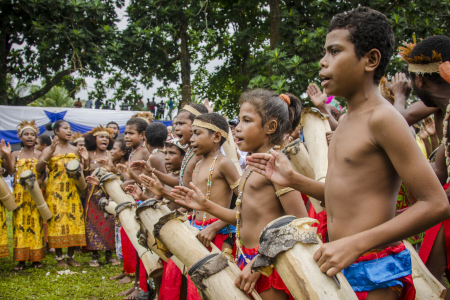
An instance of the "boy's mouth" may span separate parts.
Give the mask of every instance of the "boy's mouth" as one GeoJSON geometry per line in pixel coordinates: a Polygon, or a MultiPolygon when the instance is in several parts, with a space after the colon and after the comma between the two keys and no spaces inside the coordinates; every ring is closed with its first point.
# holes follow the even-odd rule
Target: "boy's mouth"
{"type": "Polygon", "coordinates": [[[331,79],[332,78],[328,77],[321,73],[319,73],[319,77],[322,79],[321,86],[323,87],[327,84],[328,84],[331,79]]]}
{"type": "Polygon", "coordinates": [[[236,141],[234,142],[238,145],[245,139],[238,137],[236,134],[235,139],[236,141]]]}

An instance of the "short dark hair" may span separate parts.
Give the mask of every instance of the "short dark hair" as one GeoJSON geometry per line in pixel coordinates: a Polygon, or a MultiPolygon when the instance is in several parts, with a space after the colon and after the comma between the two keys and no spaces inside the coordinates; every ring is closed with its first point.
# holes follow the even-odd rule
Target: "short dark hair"
{"type": "Polygon", "coordinates": [[[166,142],[168,133],[167,128],[163,123],[159,122],[152,122],[152,123],[148,125],[145,131],[145,135],[147,143],[152,146],[155,147],[164,147],[165,143],[166,142]]]}
{"type": "Polygon", "coordinates": [[[126,143],[124,139],[125,138],[120,138],[116,140],[115,139],[115,143],[119,143],[120,147],[121,150],[124,151],[124,158],[128,159],[130,154],[131,154],[132,149],[130,147],[126,147],[126,143]]]}
{"type": "Polygon", "coordinates": [[[116,125],[118,129],[119,127],[119,126],[116,122],[112,121],[108,122],[110,123],[107,123],[106,127],[107,127],[112,124],[116,125]]]}
{"type": "MultiPolygon", "coordinates": [[[[197,103],[190,102],[190,103],[186,104],[192,107],[198,111],[199,113],[204,114],[208,113],[208,111],[205,105],[197,103]]],[[[196,116],[193,114],[189,112],[189,119],[193,122],[196,116]]],[[[186,111],[185,109],[184,111],[186,111]]],[[[182,110],[183,112],[183,109],[182,110]]]]}
{"type": "Polygon", "coordinates": [[[331,21],[328,30],[330,32],[336,29],[347,29],[350,33],[350,40],[354,45],[356,56],[359,59],[372,49],[378,49],[381,54],[380,62],[374,74],[374,80],[377,85],[384,75],[395,48],[395,43],[394,34],[387,17],[383,14],[370,8],[361,6],[353,10],[335,15],[331,21]]]}
{"type": "MultiPolygon", "coordinates": [[[[411,51],[410,58],[413,58],[419,56],[423,56],[427,57],[432,58],[434,50],[437,54],[441,54],[442,60],[443,62],[450,61],[450,38],[444,35],[437,35],[428,37],[419,42],[411,51]]],[[[426,77],[437,84],[449,84],[441,76],[439,73],[433,73],[429,74],[424,72],[424,77],[426,77]]],[[[411,72],[410,75],[413,80],[415,78],[415,74],[411,72]]]]}
{"type": "Polygon", "coordinates": [[[47,131],[53,131],[56,135],[56,130],[60,130],[59,129],[63,123],[68,123],[70,125],[67,121],[63,120],[59,120],[53,123],[48,123],[44,125],[47,131]]]}
{"type": "Polygon", "coordinates": [[[272,143],[276,145],[281,145],[285,132],[286,133],[292,132],[299,125],[301,116],[302,106],[301,102],[295,95],[288,93],[284,94],[289,97],[290,102],[289,106],[277,93],[262,89],[257,89],[255,90],[247,91],[242,94],[239,100],[241,104],[248,102],[252,104],[262,119],[261,128],[270,120],[273,119],[277,120],[278,125],[276,131],[268,137],[272,143]]]}
{"type": "MultiPolygon", "coordinates": [[[[215,126],[224,131],[229,134],[229,127],[228,123],[225,118],[221,115],[216,113],[207,113],[198,116],[194,119],[198,120],[215,125],[215,126]]],[[[220,143],[221,147],[226,140],[225,137],[222,136],[220,143]]],[[[207,130],[212,134],[216,131],[209,129],[207,130]]],[[[228,137],[231,138],[233,137],[228,137]]]]}
{"type": "MultiPolygon", "coordinates": [[[[85,144],[85,146],[86,150],[91,151],[92,151],[96,150],[97,146],[96,140],[96,136],[93,136],[93,134],[88,132],[89,133],[84,134],[85,144]]],[[[114,144],[114,140],[110,137],[109,138],[109,142],[107,148],[107,150],[111,150],[114,144]]]]}
{"type": "Polygon", "coordinates": [[[52,140],[51,140],[50,136],[46,135],[41,135],[37,137],[37,140],[42,144],[46,146],[50,146],[52,144],[52,140]]]}
{"type": "Polygon", "coordinates": [[[126,124],[127,125],[135,125],[136,129],[137,130],[139,134],[145,131],[147,127],[148,123],[144,120],[140,118],[133,118],[129,120],[128,120],[126,124]]]}

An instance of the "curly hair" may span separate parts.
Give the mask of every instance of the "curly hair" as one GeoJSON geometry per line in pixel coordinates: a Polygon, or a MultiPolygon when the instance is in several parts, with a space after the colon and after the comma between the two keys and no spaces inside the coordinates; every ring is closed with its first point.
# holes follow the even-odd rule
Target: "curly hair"
{"type": "Polygon", "coordinates": [[[115,139],[115,143],[119,143],[120,147],[121,150],[124,151],[124,156],[122,156],[126,159],[128,159],[128,158],[131,153],[132,149],[128,147],[126,147],[126,143],[124,139],[125,138],[120,138],[116,140],[115,139]]]}
{"type": "Polygon", "coordinates": [[[262,119],[261,128],[270,120],[273,119],[277,120],[278,125],[275,132],[268,137],[272,143],[276,145],[280,145],[283,139],[284,134],[292,132],[299,124],[302,108],[301,102],[295,95],[288,93],[284,94],[289,97],[290,102],[289,106],[277,93],[262,89],[257,89],[255,90],[247,91],[242,94],[239,100],[241,105],[246,102],[252,103],[262,119]]]}
{"type": "MultiPolygon", "coordinates": [[[[440,54],[443,62],[450,61],[450,38],[446,36],[442,35],[437,35],[428,37],[419,42],[412,50],[410,56],[412,58],[419,56],[432,57],[434,51],[439,54],[440,54]]],[[[425,73],[423,76],[428,78],[437,84],[448,84],[440,75],[439,73],[430,73],[432,74],[425,73]]],[[[410,75],[413,80],[415,78],[415,74],[411,72],[410,75]]]]}
{"type": "Polygon", "coordinates": [[[139,134],[145,131],[147,127],[148,123],[144,120],[140,118],[131,118],[131,119],[127,121],[126,125],[133,125],[135,126],[137,131],[139,134]]]}
{"type": "MultiPolygon", "coordinates": [[[[85,146],[86,150],[91,151],[95,151],[97,147],[96,135],[94,137],[92,133],[86,133],[85,135],[84,133],[85,142],[85,146]]],[[[109,138],[109,144],[108,142],[107,150],[111,150],[114,144],[114,140],[111,138],[109,138]]]]}
{"type": "Polygon", "coordinates": [[[148,125],[146,129],[145,134],[146,140],[149,145],[155,147],[164,147],[165,143],[166,142],[168,133],[167,128],[163,123],[159,122],[153,122],[148,125]]]}
{"type": "MultiPolygon", "coordinates": [[[[207,113],[196,117],[195,119],[208,123],[215,125],[217,127],[227,133],[229,132],[229,125],[225,118],[221,115],[217,113],[207,113]]],[[[222,136],[220,143],[221,147],[226,140],[225,137],[222,136]]],[[[208,129],[209,133],[213,135],[214,131],[210,129],[208,129]]]]}
{"type": "Polygon", "coordinates": [[[380,62],[374,73],[374,80],[377,85],[384,75],[395,48],[395,43],[394,34],[387,17],[383,14],[377,11],[367,7],[359,7],[353,10],[335,15],[331,21],[328,30],[330,32],[336,29],[347,29],[350,33],[350,40],[354,45],[356,55],[359,60],[368,52],[373,49],[379,50],[381,54],[380,62]]]}

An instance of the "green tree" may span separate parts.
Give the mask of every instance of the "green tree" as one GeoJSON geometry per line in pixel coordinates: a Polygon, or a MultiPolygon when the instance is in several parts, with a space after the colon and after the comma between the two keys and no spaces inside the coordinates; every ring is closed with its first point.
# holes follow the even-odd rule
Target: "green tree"
{"type": "Polygon", "coordinates": [[[90,75],[104,71],[108,67],[107,58],[109,54],[106,47],[116,39],[116,23],[117,19],[115,7],[124,5],[124,0],[41,0],[37,1],[27,0],[17,0],[13,1],[0,1],[0,104],[11,105],[25,105],[44,95],[66,76],[77,71],[85,75],[90,75]],[[46,84],[40,89],[28,95],[14,98],[10,98],[7,92],[7,78],[8,74],[22,82],[30,83],[37,79],[44,80],[46,84]]]}
{"type": "Polygon", "coordinates": [[[28,104],[28,106],[43,107],[74,107],[74,100],[69,96],[69,92],[63,87],[57,86],[53,86],[47,94],[28,104]]]}

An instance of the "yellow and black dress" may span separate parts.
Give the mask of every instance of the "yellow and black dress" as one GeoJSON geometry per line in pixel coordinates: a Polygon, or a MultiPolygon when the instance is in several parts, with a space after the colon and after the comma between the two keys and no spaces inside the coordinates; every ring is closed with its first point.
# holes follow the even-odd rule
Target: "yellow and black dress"
{"type": "Polygon", "coordinates": [[[36,159],[19,159],[16,163],[15,167],[16,169],[13,186],[13,191],[18,208],[13,211],[13,259],[16,261],[24,261],[28,260],[32,262],[37,262],[43,260],[45,257],[45,253],[44,232],[43,221],[35,203],[31,196],[18,181],[19,181],[21,172],[31,169],[38,178],[35,168],[37,161],[36,159]]]}
{"type": "Polygon", "coordinates": [[[79,246],[86,246],[85,225],[83,209],[78,190],[73,179],[68,178],[65,167],[66,163],[74,159],[78,159],[77,155],[73,153],[60,154],[51,158],[48,164],[49,172],[47,181],[46,200],[49,207],[54,216],[48,222],[48,240],[50,248],[61,248],[79,246]]]}
{"type": "MultiPolygon", "coordinates": [[[[5,207],[1,201],[0,202],[0,258],[7,257],[9,256],[8,242],[7,231],[6,215],[6,211],[5,207]]],[[[2,159],[0,159],[0,167],[2,164],[2,159]]]]}

